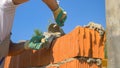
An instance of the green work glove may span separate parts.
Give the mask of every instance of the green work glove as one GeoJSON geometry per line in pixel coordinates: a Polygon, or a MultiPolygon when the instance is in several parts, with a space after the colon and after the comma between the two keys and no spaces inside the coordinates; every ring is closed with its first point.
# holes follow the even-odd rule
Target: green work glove
{"type": "Polygon", "coordinates": [[[28,47],[32,49],[37,50],[41,48],[42,48],[42,44],[43,44],[41,41],[42,37],[43,38],[45,37],[42,35],[40,36],[33,36],[31,40],[29,42],[29,46],[28,47]]]}
{"type": "Polygon", "coordinates": [[[64,23],[67,17],[67,13],[61,8],[59,7],[58,9],[53,12],[55,20],[57,24],[57,25],[61,27],[64,26],[64,23]]]}

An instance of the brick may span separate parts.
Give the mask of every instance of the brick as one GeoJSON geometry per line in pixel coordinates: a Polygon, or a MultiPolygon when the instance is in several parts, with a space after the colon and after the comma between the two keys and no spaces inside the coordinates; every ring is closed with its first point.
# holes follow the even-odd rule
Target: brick
{"type": "MultiPolygon", "coordinates": [[[[9,66],[11,60],[11,56],[8,56],[5,60],[5,64],[7,65],[4,65],[4,68],[9,68],[10,64],[9,66]]],[[[12,65],[12,64],[11,63],[11,65],[12,65]]]]}
{"type": "Polygon", "coordinates": [[[79,40],[79,37],[76,36],[79,35],[79,28],[77,28],[68,34],[62,37],[58,38],[54,45],[52,51],[53,49],[53,54],[54,62],[52,63],[56,63],[62,60],[69,58],[74,57],[79,55],[79,42],[78,44],[79,40]]]}
{"type": "Polygon", "coordinates": [[[91,49],[92,53],[93,54],[91,54],[93,58],[98,58],[98,48],[97,41],[99,40],[96,40],[96,31],[95,31],[91,29],[90,28],[91,40],[91,44],[92,46],[91,47],[92,51],[91,49]]]}
{"type": "Polygon", "coordinates": [[[90,39],[90,30],[87,28],[85,28],[84,30],[85,34],[84,32],[84,39],[83,37],[84,41],[84,57],[91,57],[91,51],[90,53],[91,47],[90,42],[91,44],[90,39]]]}
{"type": "Polygon", "coordinates": [[[84,42],[83,44],[84,40],[83,37],[84,39],[84,28],[80,28],[80,32],[78,38],[79,36],[79,43],[78,41],[79,45],[80,52],[79,56],[84,56],[84,42]]]}
{"type": "Polygon", "coordinates": [[[42,49],[38,51],[34,51],[32,55],[31,53],[31,58],[30,56],[31,62],[30,64],[32,67],[37,66],[41,66],[45,65],[50,64],[50,60],[51,62],[52,60],[51,56],[52,58],[52,54],[50,54],[50,49],[42,49]]]}
{"type": "Polygon", "coordinates": [[[106,34],[104,34],[104,35],[100,40],[99,50],[99,54],[98,58],[100,58],[104,59],[106,57],[104,55],[106,54],[104,53],[105,51],[104,52],[106,40],[106,34]]]}

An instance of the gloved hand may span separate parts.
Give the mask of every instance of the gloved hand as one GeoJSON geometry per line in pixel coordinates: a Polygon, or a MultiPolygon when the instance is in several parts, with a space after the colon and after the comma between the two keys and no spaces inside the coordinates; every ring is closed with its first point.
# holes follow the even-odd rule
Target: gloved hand
{"type": "Polygon", "coordinates": [[[67,17],[67,13],[61,8],[59,7],[58,9],[53,12],[55,20],[57,24],[57,25],[61,27],[64,26],[64,23],[67,17]]]}
{"type": "Polygon", "coordinates": [[[43,41],[42,43],[41,41],[43,37],[44,39],[44,36],[42,35],[40,36],[33,36],[30,41],[26,42],[25,45],[25,49],[32,49],[37,50],[41,48],[42,48],[43,41]]]}

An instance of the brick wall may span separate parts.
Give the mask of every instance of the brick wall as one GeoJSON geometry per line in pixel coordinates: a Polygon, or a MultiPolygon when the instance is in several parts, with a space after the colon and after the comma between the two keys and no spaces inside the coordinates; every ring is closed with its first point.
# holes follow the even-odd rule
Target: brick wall
{"type": "Polygon", "coordinates": [[[46,48],[37,51],[33,50],[27,51],[21,54],[22,55],[14,56],[15,57],[9,56],[7,57],[5,63],[5,67],[3,68],[101,68],[101,65],[98,66],[96,63],[88,63],[82,59],[80,58],[83,57],[88,58],[103,59],[104,57],[104,49],[105,39],[105,35],[102,37],[100,36],[98,32],[87,28],[85,28],[78,26],[71,32],[59,38],[54,41],[49,49],[44,49],[46,48]]]}

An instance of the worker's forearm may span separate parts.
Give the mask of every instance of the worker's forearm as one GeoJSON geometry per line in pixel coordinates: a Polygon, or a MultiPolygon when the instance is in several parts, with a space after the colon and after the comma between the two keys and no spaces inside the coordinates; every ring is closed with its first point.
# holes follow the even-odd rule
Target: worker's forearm
{"type": "Polygon", "coordinates": [[[53,11],[55,11],[59,6],[56,0],[41,0],[53,11]]]}
{"type": "Polygon", "coordinates": [[[16,5],[29,1],[27,0],[13,0],[13,3],[16,5]]]}
{"type": "Polygon", "coordinates": [[[21,44],[16,45],[18,44],[14,45],[10,45],[9,51],[8,55],[11,56],[15,56],[20,54],[24,52],[25,51],[24,47],[24,43],[19,43],[21,44]]]}

